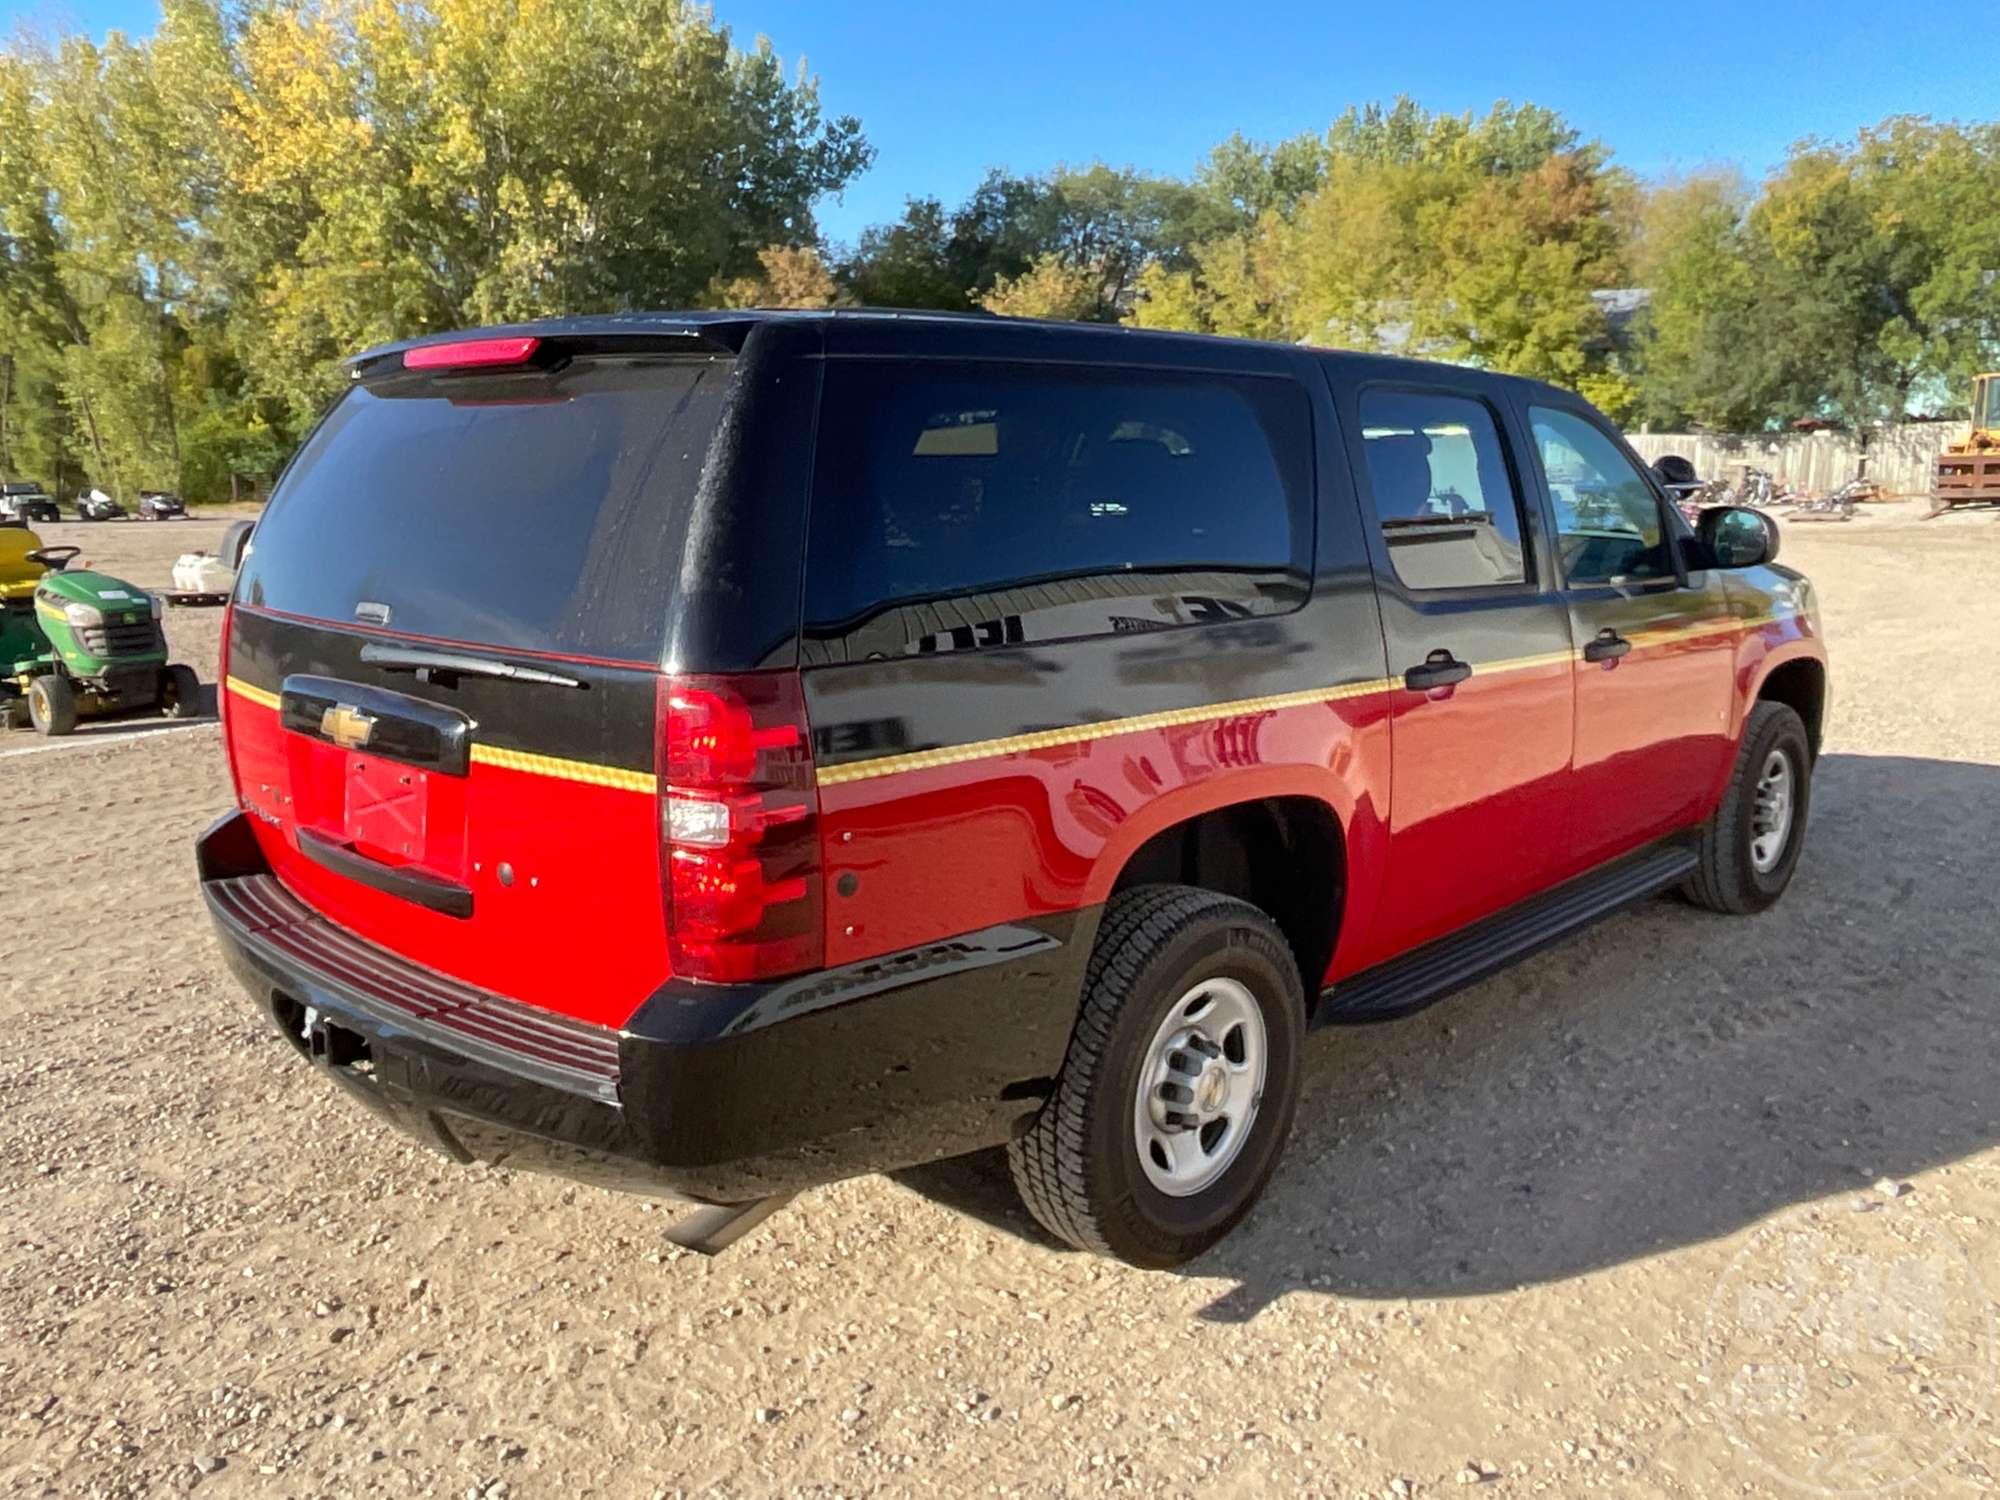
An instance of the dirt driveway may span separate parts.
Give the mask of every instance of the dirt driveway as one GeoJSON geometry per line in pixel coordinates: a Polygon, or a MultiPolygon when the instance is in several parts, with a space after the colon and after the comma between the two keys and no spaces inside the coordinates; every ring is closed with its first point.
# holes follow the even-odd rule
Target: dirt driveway
{"type": "MultiPolygon", "coordinates": [[[[193,889],[189,841],[228,800],[213,727],[51,749],[17,734],[0,752],[0,1276],[0,1493],[566,1495],[1144,1492],[1150,1495],[1528,1493],[1698,1496],[1878,1488],[1936,1496],[1990,1492],[2000,1463],[1993,1298],[2000,1285],[2000,709],[2000,524],[1876,518],[1787,532],[1787,558],[1816,576],[1836,657],[1835,703],[1806,862],[1789,900],[1760,920],[1722,920],[1661,899],[1407,1022],[1313,1035],[1299,1129],[1265,1204],[1228,1243],[1181,1274],[1143,1273],[1049,1246],[1008,1198],[1003,1164],[985,1158],[811,1192],[715,1262],[664,1245],[665,1207],[502,1171],[456,1168],[366,1121],[272,1037],[225,974],[193,889]]],[[[75,528],[109,569],[161,584],[173,554],[221,525],[75,528]]],[[[176,649],[212,677],[215,614],[172,618],[176,649]]]]}

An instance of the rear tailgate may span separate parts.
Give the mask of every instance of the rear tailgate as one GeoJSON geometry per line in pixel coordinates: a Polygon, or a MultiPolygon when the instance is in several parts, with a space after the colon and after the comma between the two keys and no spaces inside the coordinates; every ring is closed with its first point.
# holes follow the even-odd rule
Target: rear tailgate
{"type": "Polygon", "coordinates": [[[666,624],[687,517],[724,410],[728,359],[642,355],[544,358],[515,369],[410,373],[356,385],[309,440],[259,525],[238,585],[228,658],[227,740],[238,793],[277,876],[310,905],[356,935],[460,980],[579,1019],[617,1025],[667,976],[653,726],[666,624]]]}

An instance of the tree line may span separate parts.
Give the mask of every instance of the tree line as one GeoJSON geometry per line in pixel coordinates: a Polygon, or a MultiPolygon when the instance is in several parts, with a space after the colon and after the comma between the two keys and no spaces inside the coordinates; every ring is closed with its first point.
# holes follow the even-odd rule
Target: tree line
{"type": "Polygon", "coordinates": [[[703,6],[663,0],[169,0],[152,38],[18,40],[0,52],[0,470],[63,487],[170,488],[206,500],[267,480],[339,386],[341,357],[374,342],[452,326],[633,307],[879,305],[1084,319],[1407,352],[1536,376],[1579,390],[1621,420],[1750,431],[1809,418],[1864,424],[1962,408],[1967,376],[2000,362],[2000,126],[1892,118],[1844,143],[1805,143],[1759,185],[1724,171],[1643,184],[1551,110],[1503,102],[1481,116],[1432,113],[1410,100],[1346,110],[1326,130],[1267,145],[1232,136],[1181,179],[1094,164],[1024,176],[995,169],[959,204],[922,196],[847,247],[825,243],[813,210],[871,164],[859,121],[823,112],[815,78],[785,69],[767,42],[740,48],[703,6]]]}

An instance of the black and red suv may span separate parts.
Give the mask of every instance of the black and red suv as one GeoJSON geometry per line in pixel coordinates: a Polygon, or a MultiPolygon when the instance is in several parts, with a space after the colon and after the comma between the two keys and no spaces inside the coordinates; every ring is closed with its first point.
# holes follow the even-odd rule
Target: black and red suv
{"type": "Polygon", "coordinates": [[[1624,903],[1673,886],[1721,912],[1756,912],[1781,895],[1798,859],[1826,695],[1825,655],[1809,583],[1771,562],[1777,534],[1756,511],[1711,509],[1692,530],[1611,426],[1577,396],[1523,379],[1349,353],[1072,325],[887,313],[729,313],[583,318],[424,339],[369,351],[276,490],[242,569],[226,634],[226,741],[238,803],[199,843],[202,886],[232,965],[287,1038],[367,1105],[457,1157],[530,1166],[709,1204],[682,1236],[714,1248],[801,1187],[1005,1143],[1026,1204],[1057,1236],[1146,1265],[1179,1263],[1227,1233],[1268,1180],[1292,1122],[1305,1026],[1401,1015],[1624,903]]]}

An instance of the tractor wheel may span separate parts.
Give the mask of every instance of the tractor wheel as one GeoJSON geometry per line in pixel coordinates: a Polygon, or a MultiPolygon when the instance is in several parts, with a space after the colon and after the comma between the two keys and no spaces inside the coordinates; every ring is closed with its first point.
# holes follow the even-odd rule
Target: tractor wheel
{"type": "Polygon", "coordinates": [[[0,699],[0,731],[9,731],[28,727],[30,722],[26,704],[22,699],[11,697],[0,699]]]}
{"type": "Polygon", "coordinates": [[[76,696],[69,683],[59,676],[45,675],[33,679],[28,692],[28,705],[32,725],[37,732],[48,737],[67,735],[75,729],[78,715],[76,696]]]}
{"type": "Polygon", "coordinates": [[[170,719],[182,719],[192,717],[199,712],[201,688],[198,677],[192,668],[180,663],[165,668],[161,674],[159,704],[162,715],[170,719]]]}

